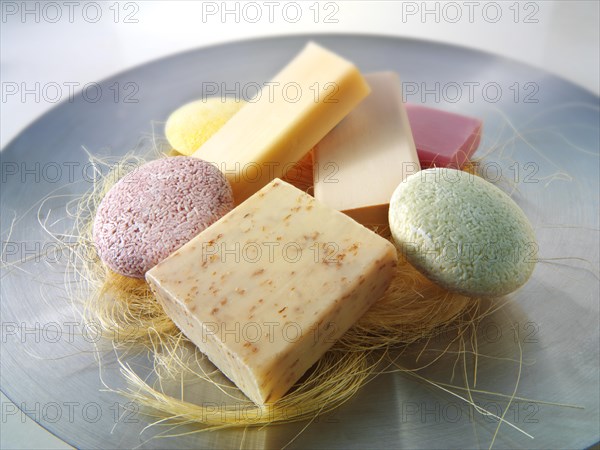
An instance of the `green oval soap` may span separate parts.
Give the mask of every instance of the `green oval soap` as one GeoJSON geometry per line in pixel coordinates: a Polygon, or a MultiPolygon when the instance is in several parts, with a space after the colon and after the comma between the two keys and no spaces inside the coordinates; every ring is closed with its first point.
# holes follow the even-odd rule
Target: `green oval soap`
{"type": "Polygon", "coordinates": [[[516,290],[529,279],[537,260],[537,246],[533,229],[525,214],[511,198],[497,187],[477,176],[458,170],[443,168],[432,168],[413,174],[397,187],[390,200],[389,221],[392,235],[397,245],[411,264],[434,282],[449,290],[476,297],[502,296],[516,290]]]}

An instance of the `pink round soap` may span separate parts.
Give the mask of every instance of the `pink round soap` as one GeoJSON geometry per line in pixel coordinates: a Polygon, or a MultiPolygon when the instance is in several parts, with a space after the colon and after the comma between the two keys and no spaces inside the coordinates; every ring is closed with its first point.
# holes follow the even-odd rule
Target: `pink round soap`
{"type": "Polygon", "coordinates": [[[231,186],[222,173],[214,166],[202,160],[191,157],[171,157],[152,161],[132,171],[116,183],[100,203],[93,226],[93,239],[100,258],[114,271],[129,277],[143,278],[146,271],[154,266],[232,209],[234,204],[231,186]]]}

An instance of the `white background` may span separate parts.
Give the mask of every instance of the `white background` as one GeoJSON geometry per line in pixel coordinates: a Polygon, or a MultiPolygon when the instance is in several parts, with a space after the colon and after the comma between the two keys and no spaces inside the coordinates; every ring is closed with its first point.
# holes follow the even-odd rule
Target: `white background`
{"type": "MultiPolygon", "coordinates": [[[[53,91],[44,93],[44,87],[56,83],[63,88],[61,100],[68,99],[68,86],[82,86],[89,82],[97,82],[115,73],[172,53],[208,45],[256,37],[306,33],[356,33],[401,36],[445,42],[483,50],[515,59],[555,73],[597,94],[600,92],[599,1],[460,1],[454,2],[386,1],[286,2],[216,2],[168,1],[42,2],[1,1],[2,15],[0,24],[2,100],[0,104],[0,142],[3,147],[37,117],[54,106],[53,91]],[[34,92],[23,96],[25,89],[34,92]],[[224,10],[231,11],[223,17],[224,10]]],[[[7,415],[9,401],[2,395],[2,417],[0,421],[0,448],[70,448],[20,414],[7,415]]]]}

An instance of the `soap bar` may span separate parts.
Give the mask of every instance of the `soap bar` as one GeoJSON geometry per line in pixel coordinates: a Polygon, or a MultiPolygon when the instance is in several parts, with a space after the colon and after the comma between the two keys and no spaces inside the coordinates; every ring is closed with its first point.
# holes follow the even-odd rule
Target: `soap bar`
{"type": "Polygon", "coordinates": [[[390,198],[395,189],[407,176],[420,170],[419,162],[407,116],[402,99],[401,84],[397,75],[391,71],[365,75],[365,79],[371,88],[371,94],[356,108],[316,146],[314,157],[314,197],[335,209],[342,211],[364,225],[387,224],[388,207],[390,198]]]}
{"type": "Polygon", "coordinates": [[[478,119],[444,111],[420,105],[407,104],[406,107],[412,132],[420,162],[423,168],[435,167],[462,168],[479,146],[481,136],[482,122],[478,119]]]}
{"type": "Polygon", "coordinates": [[[227,177],[232,186],[235,203],[240,203],[276,177],[281,177],[356,106],[369,92],[369,87],[356,67],[350,62],[314,43],[309,43],[279,74],[195,152],[194,156],[215,164],[227,177]]]}
{"type": "Polygon", "coordinates": [[[276,178],[251,197],[149,271],[146,278],[166,312],[191,341],[231,380],[255,403],[261,405],[274,402],[283,396],[293,385],[373,303],[383,295],[394,274],[397,258],[393,244],[341,213],[331,209],[289,184],[276,178]]]}

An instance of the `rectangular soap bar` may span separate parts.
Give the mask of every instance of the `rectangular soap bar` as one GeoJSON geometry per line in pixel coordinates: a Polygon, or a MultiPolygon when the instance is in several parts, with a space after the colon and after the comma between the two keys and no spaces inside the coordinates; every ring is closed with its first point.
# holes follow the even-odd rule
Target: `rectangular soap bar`
{"type": "Polygon", "coordinates": [[[350,62],[314,43],[309,43],[260,93],[237,113],[216,133],[195,152],[194,156],[213,163],[226,175],[232,186],[235,203],[240,203],[276,177],[281,177],[358,104],[369,92],[369,87],[356,67],[350,62]]]}
{"type": "Polygon", "coordinates": [[[388,241],[341,213],[331,209],[289,184],[277,178],[149,271],[146,278],[167,313],[191,341],[231,380],[253,401],[260,405],[273,402],[282,397],[292,386],[374,302],[383,295],[393,276],[397,260],[395,247],[388,241]]]}
{"type": "Polygon", "coordinates": [[[420,162],[423,168],[438,167],[462,168],[479,146],[482,127],[482,120],[416,104],[407,104],[406,107],[413,136],[415,141],[420,162]]]}
{"type": "Polygon", "coordinates": [[[408,120],[402,99],[401,84],[397,75],[392,72],[381,72],[364,76],[371,88],[371,94],[322,140],[316,146],[314,156],[314,197],[335,209],[342,211],[365,225],[386,224],[390,198],[394,190],[407,176],[420,170],[419,162],[408,120]]]}

